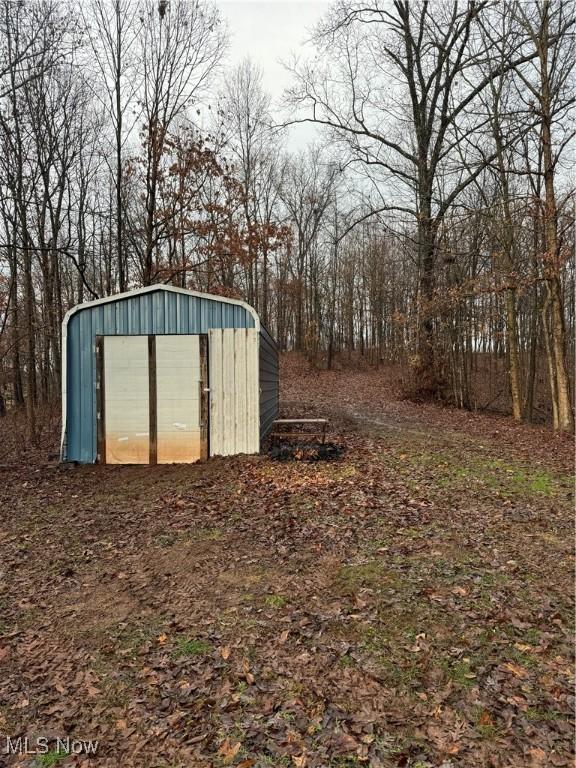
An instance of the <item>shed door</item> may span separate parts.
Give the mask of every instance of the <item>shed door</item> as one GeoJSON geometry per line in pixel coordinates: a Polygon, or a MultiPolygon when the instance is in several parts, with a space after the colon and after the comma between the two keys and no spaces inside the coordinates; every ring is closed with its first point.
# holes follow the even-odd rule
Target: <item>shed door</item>
{"type": "Polygon", "coordinates": [[[148,336],[110,336],[104,338],[103,358],[104,366],[104,408],[100,409],[99,417],[104,423],[104,450],[98,449],[102,460],[109,464],[149,464],[150,438],[148,336]]]}
{"type": "Polygon", "coordinates": [[[207,340],[205,336],[191,335],[153,335],[147,336],[113,336],[99,337],[97,345],[98,362],[98,457],[101,462],[111,464],[187,463],[207,457],[208,420],[207,409],[207,340]]]}
{"type": "Polygon", "coordinates": [[[258,453],[260,448],[259,431],[259,334],[255,328],[242,329],[213,329],[209,330],[210,352],[210,455],[232,455],[242,453],[258,453]]]}
{"type": "Polygon", "coordinates": [[[193,335],[157,335],[156,346],[157,446],[157,463],[185,463],[197,461],[202,457],[202,433],[201,400],[202,381],[200,357],[200,337],[193,335]]]}

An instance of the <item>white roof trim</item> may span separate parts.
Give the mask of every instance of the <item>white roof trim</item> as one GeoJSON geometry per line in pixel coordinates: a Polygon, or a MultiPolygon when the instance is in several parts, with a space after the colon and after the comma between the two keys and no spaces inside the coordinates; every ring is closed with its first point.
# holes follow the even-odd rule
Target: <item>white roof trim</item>
{"type": "Polygon", "coordinates": [[[254,318],[255,328],[259,333],[261,327],[260,320],[256,310],[244,301],[190,290],[163,284],[155,284],[79,304],[71,308],[64,317],[62,324],[62,346],[61,350],[62,360],[62,382],[61,386],[62,406],[62,425],[60,447],[61,460],[64,460],[64,448],[66,437],[67,400],[67,327],[72,316],[81,310],[108,303],[118,301],[142,294],[158,291],[164,291],[186,295],[208,300],[221,302],[243,307],[254,318]]]}
{"type": "Polygon", "coordinates": [[[255,309],[242,300],[225,297],[221,297],[217,295],[204,293],[163,284],[156,284],[149,286],[135,289],[121,293],[115,294],[91,301],[85,302],[72,307],[66,314],[63,321],[63,327],[66,326],[71,316],[81,310],[92,307],[129,298],[141,294],[153,292],[160,290],[191,296],[203,299],[221,302],[241,306],[254,318],[256,330],[260,330],[260,322],[259,317],[255,309]]]}

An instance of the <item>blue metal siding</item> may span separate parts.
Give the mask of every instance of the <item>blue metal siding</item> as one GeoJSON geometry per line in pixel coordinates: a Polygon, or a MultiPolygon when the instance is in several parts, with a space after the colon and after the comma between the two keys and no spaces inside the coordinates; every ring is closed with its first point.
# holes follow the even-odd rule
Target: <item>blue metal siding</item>
{"type": "Polygon", "coordinates": [[[65,448],[65,460],[91,463],[96,460],[96,390],[95,339],[97,335],[193,334],[207,333],[210,328],[254,328],[254,318],[244,307],[219,301],[217,297],[210,299],[164,290],[160,288],[156,291],[137,294],[108,303],[80,309],[70,317],[67,330],[67,410],[65,448]]]}
{"type": "Polygon", "coordinates": [[[279,403],[279,372],[277,347],[273,339],[266,329],[262,327],[260,333],[259,366],[260,408],[260,437],[262,441],[272,428],[273,422],[278,417],[279,403]]]}

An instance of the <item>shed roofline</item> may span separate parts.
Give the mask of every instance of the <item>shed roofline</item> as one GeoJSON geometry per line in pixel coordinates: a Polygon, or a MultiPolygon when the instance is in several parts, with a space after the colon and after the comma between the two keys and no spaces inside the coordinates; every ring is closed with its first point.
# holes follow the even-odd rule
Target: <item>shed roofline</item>
{"type": "Polygon", "coordinates": [[[66,437],[67,417],[67,332],[68,324],[72,316],[81,310],[112,302],[118,301],[141,294],[154,292],[159,290],[182,294],[208,300],[231,304],[243,307],[254,320],[255,328],[259,333],[261,326],[260,319],[255,309],[245,302],[241,300],[186,289],[163,284],[155,284],[90,301],[79,304],[68,310],[64,317],[62,324],[62,360],[61,383],[62,411],[62,422],[60,448],[60,458],[64,460],[64,449],[66,437]]]}
{"type": "Polygon", "coordinates": [[[63,329],[65,329],[70,318],[79,311],[102,304],[118,301],[140,294],[161,290],[190,296],[194,296],[198,298],[226,303],[241,306],[252,316],[255,322],[255,327],[259,332],[260,328],[260,322],[259,317],[255,309],[245,302],[241,300],[205,293],[164,284],[154,284],[90,301],[79,304],[68,310],[63,320],[63,329]]]}

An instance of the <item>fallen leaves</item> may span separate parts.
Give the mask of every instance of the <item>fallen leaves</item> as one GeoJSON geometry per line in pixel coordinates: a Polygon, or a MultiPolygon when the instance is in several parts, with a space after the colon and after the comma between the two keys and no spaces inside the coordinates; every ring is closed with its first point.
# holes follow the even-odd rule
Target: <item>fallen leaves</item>
{"type": "Polygon", "coordinates": [[[241,748],[241,742],[237,742],[233,743],[227,738],[220,747],[218,751],[218,755],[222,758],[224,763],[228,764],[232,763],[239,752],[241,748]]]}
{"type": "Polygon", "coordinates": [[[529,674],[527,670],[519,665],[513,662],[507,662],[502,665],[503,669],[509,672],[515,676],[521,679],[525,679],[529,674]]]}
{"type": "Polygon", "coordinates": [[[483,710],[478,720],[478,725],[485,727],[489,727],[494,725],[494,720],[491,714],[487,710],[483,710]]]}
{"type": "Polygon", "coordinates": [[[223,659],[225,661],[229,659],[231,653],[231,649],[230,646],[224,646],[220,648],[220,654],[223,659]]]}
{"type": "Polygon", "coordinates": [[[532,766],[542,766],[546,765],[548,757],[547,753],[542,749],[536,747],[530,749],[529,752],[530,757],[532,766]]]}
{"type": "Polygon", "coordinates": [[[360,377],[333,375],[329,392],[323,392],[323,373],[295,398],[300,409],[311,398],[327,409],[349,397],[345,422],[332,419],[346,450],[341,459],[328,463],[274,463],[263,457],[231,457],[192,467],[83,467],[47,475],[24,467],[12,485],[0,486],[0,511],[13,510],[3,518],[3,622],[1,647],[3,716],[16,729],[81,730],[102,740],[102,768],[136,768],[164,760],[167,764],[251,768],[265,764],[320,768],[333,764],[466,766],[471,765],[566,766],[571,752],[571,570],[566,544],[571,535],[571,511],[556,499],[530,498],[528,526],[525,503],[509,504],[469,475],[453,481],[452,470],[509,461],[502,433],[482,450],[472,433],[459,431],[458,418],[384,399],[360,377]],[[359,381],[359,389],[345,395],[338,381],[359,381]],[[286,596],[276,610],[269,596],[286,596]]]}

